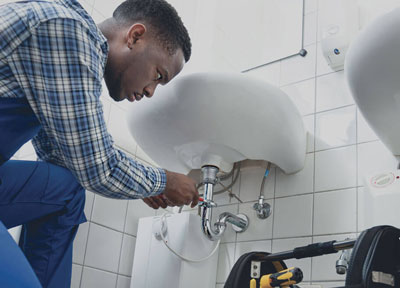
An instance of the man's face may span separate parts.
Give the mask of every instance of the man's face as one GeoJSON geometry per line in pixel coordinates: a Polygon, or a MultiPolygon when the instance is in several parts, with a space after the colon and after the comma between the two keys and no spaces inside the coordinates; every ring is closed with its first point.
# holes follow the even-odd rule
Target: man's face
{"type": "MultiPolygon", "coordinates": [[[[163,85],[167,83],[181,71],[185,63],[183,53],[180,48],[172,55],[149,33],[144,32],[140,30],[137,34],[128,32],[124,42],[110,43],[110,51],[106,67],[105,76],[105,81],[111,97],[116,101],[120,101],[127,99],[132,102],[139,101],[143,96],[150,97],[153,95],[158,84],[163,85]]],[[[131,29],[136,29],[132,25],[131,29]]]]}

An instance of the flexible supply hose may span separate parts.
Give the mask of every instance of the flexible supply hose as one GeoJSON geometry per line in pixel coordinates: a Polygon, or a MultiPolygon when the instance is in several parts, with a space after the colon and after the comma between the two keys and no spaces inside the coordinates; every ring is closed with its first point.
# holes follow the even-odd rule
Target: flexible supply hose
{"type": "Polygon", "coordinates": [[[175,255],[182,260],[187,262],[196,263],[202,262],[212,257],[218,249],[220,242],[220,240],[218,240],[214,248],[209,255],[203,258],[197,259],[190,259],[183,256],[177,252],[168,244],[166,239],[165,239],[163,231],[162,231],[165,224],[166,230],[168,230],[167,225],[166,216],[172,213],[164,213],[160,219],[161,223],[159,231],[161,237],[163,242],[168,249],[175,255]]]}

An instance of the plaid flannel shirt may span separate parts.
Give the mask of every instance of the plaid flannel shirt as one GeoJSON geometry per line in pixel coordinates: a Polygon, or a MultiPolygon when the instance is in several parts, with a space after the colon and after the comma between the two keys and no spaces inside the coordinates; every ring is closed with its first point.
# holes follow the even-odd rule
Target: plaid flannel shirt
{"type": "Polygon", "coordinates": [[[39,0],[13,3],[0,6],[0,97],[26,97],[41,125],[41,129],[32,141],[37,154],[40,159],[68,168],[75,176],[84,188],[108,197],[124,199],[141,198],[159,194],[165,189],[166,175],[163,169],[148,167],[131,159],[114,147],[112,138],[107,131],[100,98],[102,87],[101,83],[107,58],[108,45],[106,40],[91,18],[76,0],[39,0]]]}

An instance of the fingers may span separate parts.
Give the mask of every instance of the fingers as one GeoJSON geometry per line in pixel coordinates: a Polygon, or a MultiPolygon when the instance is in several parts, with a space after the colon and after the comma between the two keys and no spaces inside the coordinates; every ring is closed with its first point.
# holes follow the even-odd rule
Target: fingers
{"type": "Polygon", "coordinates": [[[199,199],[199,194],[197,193],[193,199],[191,204],[191,208],[193,208],[198,205],[199,199]]]}
{"type": "Polygon", "coordinates": [[[159,196],[149,197],[159,206],[157,207],[167,208],[168,204],[167,206],[166,200],[165,202],[163,198],[161,195],[157,195],[159,196]]]}
{"type": "Polygon", "coordinates": [[[152,201],[148,198],[144,198],[142,199],[143,201],[144,202],[150,207],[154,209],[159,209],[158,208],[158,207],[156,208],[156,207],[153,202],[154,201],[152,201]]]}
{"type": "Polygon", "coordinates": [[[160,194],[160,195],[167,205],[171,207],[178,206],[176,205],[167,198],[164,194],[160,194]]]}
{"type": "Polygon", "coordinates": [[[190,205],[192,202],[192,207],[196,206],[198,202],[198,192],[196,188],[196,184],[194,180],[182,174],[171,172],[166,170],[167,180],[166,187],[164,191],[164,194],[167,199],[175,205],[179,206],[186,205],[190,205]]]}
{"type": "Polygon", "coordinates": [[[154,209],[158,209],[161,207],[165,209],[166,208],[169,206],[174,206],[165,196],[161,194],[162,195],[153,196],[141,199],[148,205],[148,206],[154,209]]]}

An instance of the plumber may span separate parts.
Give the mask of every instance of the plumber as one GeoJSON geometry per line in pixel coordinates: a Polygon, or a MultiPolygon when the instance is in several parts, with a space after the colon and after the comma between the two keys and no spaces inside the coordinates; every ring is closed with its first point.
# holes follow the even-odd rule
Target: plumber
{"type": "Polygon", "coordinates": [[[179,73],[191,56],[191,45],[188,33],[175,9],[163,0],[129,0],[124,2],[113,12],[113,16],[97,26],[89,15],[76,0],[35,0],[0,5],[0,221],[8,228],[24,224],[19,244],[43,287],[70,287],[72,260],[72,244],[79,224],[86,221],[84,213],[85,189],[116,199],[141,199],[152,208],[191,204],[192,208],[198,203],[198,193],[194,181],[184,175],[140,164],[116,148],[107,130],[100,98],[103,76],[110,96],[116,101],[140,101],[144,96],[151,98],[158,84],[165,85],[179,73]],[[9,160],[19,148],[31,139],[39,161],[9,160]]]}

